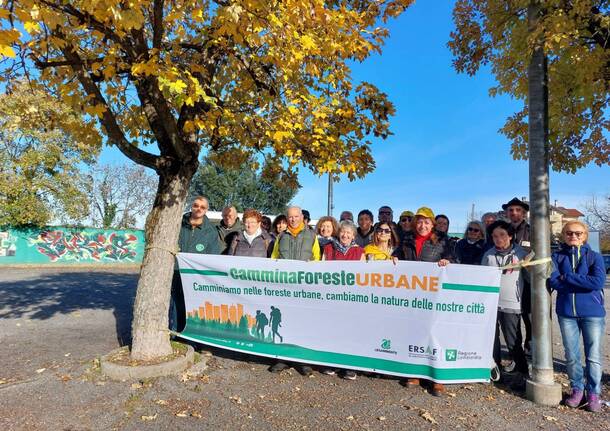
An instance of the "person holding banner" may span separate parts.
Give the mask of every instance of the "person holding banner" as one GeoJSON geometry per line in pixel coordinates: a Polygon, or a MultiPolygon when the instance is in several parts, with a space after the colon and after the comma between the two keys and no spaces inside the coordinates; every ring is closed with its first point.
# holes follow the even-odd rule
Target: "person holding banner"
{"type": "MultiPolygon", "coordinates": [[[[501,277],[493,355],[496,365],[491,371],[491,381],[500,381],[502,367],[501,362],[500,327],[502,331],[508,351],[516,367],[510,371],[517,373],[511,385],[512,390],[525,390],[525,379],[529,373],[527,361],[522,345],[522,335],[520,323],[521,319],[521,304],[524,288],[524,279],[523,272],[520,267],[503,269],[501,277]]],[[[512,225],[507,222],[500,220],[493,223],[490,228],[495,247],[486,252],[482,259],[482,265],[499,267],[500,268],[517,264],[525,259],[527,251],[517,244],[513,243],[514,229],[512,225]]]]}
{"type": "MultiPolygon", "coordinates": [[[[433,211],[427,207],[421,207],[416,211],[412,224],[412,230],[404,233],[401,245],[393,254],[400,260],[430,262],[436,262],[440,266],[445,266],[454,260],[451,252],[452,248],[449,242],[447,235],[435,229],[435,217],[433,211]]],[[[439,383],[431,382],[431,393],[435,396],[441,396],[444,391],[444,385],[439,383]]],[[[407,381],[407,387],[416,387],[420,385],[420,379],[410,377],[407,381]]]]}
{"type": "MultiPolygon", "coordinates": [[[[274,259],[289,259],[305,261],[319,261],[321,256],[320,248],[315,231],[306,227],[304,221],[304,217],[301,208],[297,206],[292,206],[287,209],[288,226],[285,232],[280,233],[276,239],[271,256],[274,259]]],[[[314,373],[310,366],[303,364],[293,364],[301,375],[308,376],[314,373]]],[[[279,361],[270,368],[270,372],[280,372],[289,367],[287,363],[279,361]]]]}
{"type": "Polygon", "coordinates": [[[399,244],[398,237],[395,230],[387,223],[379,223],[374,230],[373,241],[364,248],[364,253],[367,260],[397,260],[397,258],[393,256],[393,254],[399,244]]]}
{"type": "Polygon", "coordinates": [[[565,401],[565,405],[574,408],[580,407],[586,389],[587,410],[598,413],[602,408],[601,392],[602,364],[602,344],[605,332],[604,284],[606,277],[604,264],[602,256],[587,245],[588,227],[580,221],[570,221],[562,229],[562,248],[552,255],[554,271],[548,281],[549,287],[557,292],[556,307],[565,353],[567,371],[571,386],[571,394],[565,401]],[[583,369],[581,359],[580,338],[582,333],[587,368],[583,369]]]}
{"type": "Polygon", "coordinates": [[[334,238],[324,246],[322,260],[364,260],[363,248],[358,245],[354,240],[357,232],[356,227],[352,222],[344,221],[340,223],[338,234],[338,240],[334,238]]]}
{"type": "Polygon", "coordinates": [[[234,237],[229,247],[228,255],[238,256],[261,257],[265,258],[269,256],[271,251],[270,246],[272,239],[270,235],[261,227],[262,217],[261,213],[253,209],[246,209],[243,214],[243,221],[244,229],[239,234],[234,237]]]}
{"type": "MultiPolygon", "coordinates": [[[[221,243],[218,237],[217,231],[206,215],[209,205],[207,198],[201,196],[197,196],[192,203],[191,211],[183,215],[178,242],[178,251],[185,253],[216,254],[221,254],[221,243]]],[[[171,297],[169,311],[169,325],[171,330],[179,332],[183,330],[186,324],[186,312],[181,280],[176,262],[173,276],[171,290],[171,297]]]]}

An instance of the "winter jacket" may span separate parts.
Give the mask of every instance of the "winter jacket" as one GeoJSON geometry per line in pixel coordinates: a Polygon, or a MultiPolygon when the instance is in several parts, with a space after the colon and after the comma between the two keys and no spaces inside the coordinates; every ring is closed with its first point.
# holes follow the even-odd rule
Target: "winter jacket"
{"type": "Polygon", "coordinates": [[[267,258],[271,253],[272,236],[264,230],[262,230],[260,235],[254,238],[251,243],[248,242],[243,232],[243,231],[234,237],[228,251],[229,255],[239,256],[258,257],[267,258]]]}
{"type": "Polygon", "coordinates": [[[437,239],[436,243],[429,239],[424,243],[419,257],[416,253],[416,247],[415,234],[410,231],[405,233],[402,239],[401,245],[395,250],[394,255],[400,260],[431,262],[437,262],[442,259],[446,259],[452,262],[456,261],[452,255],[450,242],[446,234],[438,232],[435,233],[437,239]]]}
{"type": "Polygon", "coordinates": [[[560,317],[604,317],[606,313],[604,305],[604,286],[606,275],[602,256],[590,248],[587,243],[578,248],[562,244],[562,248],[552,255],[554,270],[548,281],[548,286],[553,290],[557,291],[556,312],[560,317]]]}
{"type": "MultiPolygon", "coordinates": [[[[520,314],[524,285],[524,271],[517,268],[502,270],[500,292],[498,303],[498,310],[507,313],[520,314]]],[[[511,245],[511,248],[505,251],[501,251],[494,248],[487,251],[482,258],[481,265],[496,267],[503,267],[508,265],[515,264],[523,260],[528,253],[523,248],[518,245],[511,245]]]]}
{"type": "Polygon", "coordinates": [[[514,239],[513,242],[518,245],[519,245],[529,253],[531,251],[530,232],[530,225],[524,219],[515,229],[514,239]]]}
{"type": "Polygon", "coordinates": [[[328,243],[324,248],[324,260],[361,260],[363,253],[363,248],[357,245],[354,245],[349,248],[345,254],[344,254],[335,247],[333,243],[328,243]]]}
{"type": "Polygon", "coordinates": [[[179,235],[178,246],[180,252],[207,254],[220,254],[221,250],[221,244],[219,241],[217,230],[212,224],[206,216],[204,216],[202,224],[198,226],[192,226],[190,222],[190,212],[183,216],[179,235]]]}
{"type": "Polygon", "coordinates": [[[279,234],[275,241],[271,257],[275,259],[289,259],[307,261],[319,261],[321,253],[316,233],[310,229],[304,228],[295,236],[288,230],[279,234]]]}
{"type": "Polygon", "coordinates": [[[373,241],[372,240],[374,230],[372,226],[371,227],[367,234],[363,234],[361,229],[358,226],[357,230],[357,234],[355,238],[355,241],[359,246],[364,248],[366,246],[373,241]]]}
{"type": "Polygon", "coordinates": [[[482,257],[484,253],[485,242],[482,238],[474,243],[470,243],[465,237],[457,242],[455,250],[455,254],[456,262],[460,264],[480,265],[482,257]]]}
{"type": "Polygon", "coordinates": [[[218,226],[217,225],[218,236],[220,240],[223,247],[221,254],[227,254],[230,246],[234,238],[240,234],[244,229],[244,225],[238,218],[235,223],[231,227],[227,227],[222,220],[218,226]]]}

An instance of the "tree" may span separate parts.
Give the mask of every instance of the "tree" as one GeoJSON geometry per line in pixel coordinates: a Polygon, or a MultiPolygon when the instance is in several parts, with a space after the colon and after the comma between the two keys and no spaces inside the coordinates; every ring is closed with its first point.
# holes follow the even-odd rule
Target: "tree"
{"type": "Polygon", "coordinates": [[[171,354],[166,320],[173,267],[173,256],[168,251],[176,248],[181,215],[202,147],[225,160],[238,165],[256,153],[271,154],[282,168],[293,175],[300,164],[317,173],[346,173],[350,179],[361,177],[374,168],[368,137],[387,137],[394,108],[385,95],[370,83],[353,84],[349,62],[365,60],[374,51],[379,52],[388,32],[383,23],[401,13],[413,0],[281,0],[214,0],[166,2],[162,0],[105,1],[13,0],[1,11],[0,52],[12,62],[5,65],[5,75],[10,79],[25,73],[82,112],[98,119],[108,142],[138,164],[155,170],[159,178],[156,198],[146,223],[146,247],[134,308],[131,355],[135,359],[151,359],[171,354]],[[20,27],[29,34],[22,36],[20,27]],[[40,71],[33,71],[30,62],[40,71]]]}
{"type": "Polygon", "coordinates": [[[88,215],[86,180],[79,170],[79,165],[91,163],[99,150],[101,142],[98,134],[91,124],[86,122],[65,103],[24,82],[13,82],[0,97],[0,225],[46,225],[54,219],[79,221],[88,215]]]}
{"type": "Polygon", "coordinates": [[[587,213],[587,223],[594,229],[599,230],[600,234],[600,250],[604,252],[610,252],[610,193],[601,198],[593,195],[585,205],[587,213]]]}
{"type": "Polygon", "coordinates": [[[105,165],[98,165],[92,171],[91,180],[92,184],[91,203],[92,212],[91,217],[94,224],[101,225],[104,229],[113,228],[126,229],[136,227],[137,218],[148,214],[155,198],[157,182],[156,178],[142,166],[124,165],[117,166],[105,165]]]}
{"type": "MultiPolygon", "coordinates": [[[[453,13],[455,27],[448,44],[455,56],[454,65],[457,71],[474,75],[482,66],[490,65],[498,84],[489,91],[491,95],[508,94],[517,99],[526,101],[528,92],[527,67],[535,45],[541,42],[548,59],[548,93],[550,162],[554,170],[572,172],[592,162],[600,166],[610,164],[610,146],[607,136],[610,126],[606,113],[609,101],[610,71],[610,1],[572,0],[536,1],[542,11],[534,31],[528,31],[527,11],[530,0],[457,0],[453,13]]],[[[528,159],[527,103],[521,111],[508,118],[501,132],[512,141],[511,153],[515,159],[528,159]]]]}
{"type": "Polygon", "coordinates": [[[190,198],[200,195],[207,196],[211,209],[222,210],[225,206],[232,205],[240,212],[248,208],[254,208],[266,214],[277,214],[285,211],[287,205],[297,192],[299,186],[296,178],[288,175],[284,171],[275,169],[275,163],[267,157],[261,169],[258,169],[258,163],[252,158],[247,161],[237,168],[226,168],[212,156],[205,157],[202,164],[193,178],[190,189],[190,198]]]}

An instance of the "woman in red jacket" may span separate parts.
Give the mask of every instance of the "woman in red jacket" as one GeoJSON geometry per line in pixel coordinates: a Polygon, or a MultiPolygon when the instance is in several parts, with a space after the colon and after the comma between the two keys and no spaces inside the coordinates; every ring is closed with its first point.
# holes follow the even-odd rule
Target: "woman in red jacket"
{"type": "Polygon", "coordinates": [[[338,240],[334,239],[323,248],[323,260],[365,260],[363,248],[356,244],[355,239],[357,232],[356,226],[352,222],[346,221],[342,221],[339,227],[338,240]]]}

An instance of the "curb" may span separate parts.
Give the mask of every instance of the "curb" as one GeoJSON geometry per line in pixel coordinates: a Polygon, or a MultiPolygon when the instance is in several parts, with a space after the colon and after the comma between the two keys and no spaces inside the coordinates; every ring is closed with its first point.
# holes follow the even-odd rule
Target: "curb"
{"type": "Polygon", "coordinates": [[[117,349],[101,357],[100,360],[101,373],[113,380],[132,380],[159,377],[177,374],[185,370],[194,363],[194,348],[188,344],[186,354],[167,362],[152,365],[132,366],[121,365],[110,362],[107,358],[123,348],[117,349]]]}

